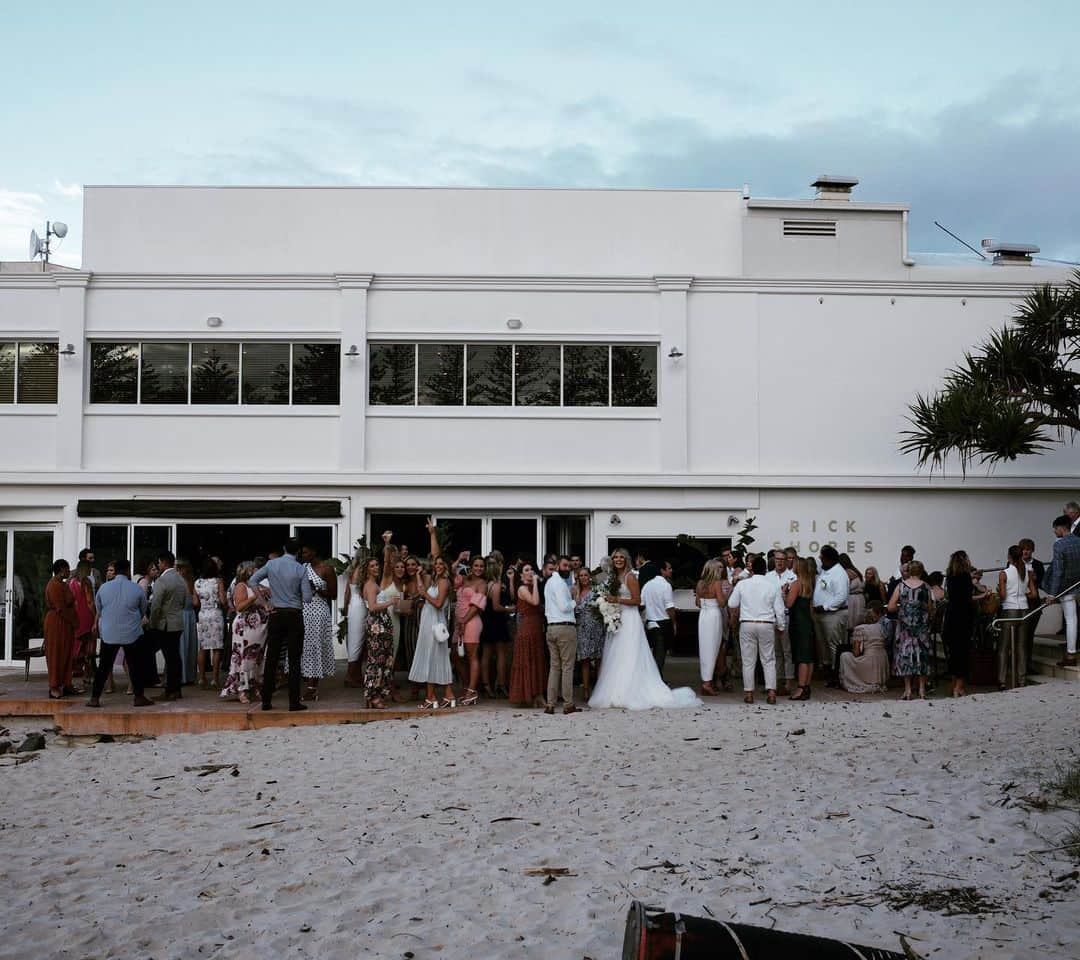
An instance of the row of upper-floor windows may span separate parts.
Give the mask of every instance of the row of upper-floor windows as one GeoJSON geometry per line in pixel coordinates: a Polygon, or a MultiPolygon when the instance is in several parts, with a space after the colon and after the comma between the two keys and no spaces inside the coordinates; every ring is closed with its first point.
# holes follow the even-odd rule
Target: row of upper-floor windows
{"type": "Polygon", "coordinates": [[[338,343],[262,342],[178,342],[174,341],[112,342],[95,341],[90,344],[89,399],[92,404],[337,405],[340,398],[340,347],[338,343]]]}
{"type": "Polygon", "coordinates": [[[369,397],[370,405],[600,407],[655,407],[657,403],[657,345],[626,345],[587,343],[535,344],[371,342],[368,349],[369,397]]]}

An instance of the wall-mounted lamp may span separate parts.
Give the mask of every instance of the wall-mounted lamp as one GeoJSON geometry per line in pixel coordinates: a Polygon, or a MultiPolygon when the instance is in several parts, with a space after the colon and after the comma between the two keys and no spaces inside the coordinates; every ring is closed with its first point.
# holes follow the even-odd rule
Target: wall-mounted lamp
{"type": "Polygon", "coordinates": [[[66,357],[73,357],[75,354],[75,346],[71,343],[67,343],[62,350],[59,351],[60,355],[66,357]]]}
{"type": "Polygon", "coordinates": [[[616,513],[611,515],[609,520],[610,526],[617,526],[621,525],[622,521],[620,516],[616,513]]]}
{"type": "Polygon", "coordinates": [[[507,318],[506,324],[509,329],[514,330],[518,330],[522,328],[523,324],[522,319],[515,317],[507,318]]]}
{"type": "Polygon", "coordinates": [[[360,354],[357,344],[352,344],[348,349],[345,354],[346,357],[353,359],[359,358],[360,354]]]}
{"type": "Polygon", "coordinates": [[[737,515],[732,514],[727,517],[727,526],[732,527],[739,525],[739,519],[737,515]]]}
{"type": "Polygon", "coordinates": [[[219,316],[209,316],[206,320],[207,326],[211,328],[220,328],[223,324],[223,319],[219,316]]]}
{"type": "Polygon", "coordinates": [[[667,356],[674,362],[678,362],[685,354],[676,347],[674,345],[669,352],[667,356]]]}

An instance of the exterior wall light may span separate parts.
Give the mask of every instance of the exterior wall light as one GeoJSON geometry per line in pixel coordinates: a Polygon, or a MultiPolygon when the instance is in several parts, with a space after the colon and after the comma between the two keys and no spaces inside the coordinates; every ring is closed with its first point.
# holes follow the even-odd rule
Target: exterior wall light
{"type": "Polygon", "coordinates": [[[518,330],[522,328],[523,324],[522,319],[515,317],[507,318],[506,324],[509,329],[514,330],[518,330]]]}
{"type": "Polygon", "coordinates": [[[611,526],[619,526],[622,522],[621,517],[617,513],[613,513],[610,517],[609,522],[611,526]]]}
{"type": "Polygon", "coordinates": [[[674,345],[668,353],[668,358],[674,362],[678,362],[685,354],[676,347],[674,345]]]}
{"type": "Polygon", "coordinates": [[[223,321],[221,317],[217,316],[209,316],[206,321],[208,327],[213,328],[218,328],[223,325],[223,321]]]}
{"type": "Polygon", "coordinates": [[[351,359],[355,359],[359,358],[360,354],[357,344],[352,344],[348,349],[345,354],[345,356],[351,359]]]}
{"type": "Polygon", "coordinates": [[[62,350],[59,351],[60,355],[66,357],[73,357],[75,354],[75,346],[71,343],[67,343],[62,350]]]}

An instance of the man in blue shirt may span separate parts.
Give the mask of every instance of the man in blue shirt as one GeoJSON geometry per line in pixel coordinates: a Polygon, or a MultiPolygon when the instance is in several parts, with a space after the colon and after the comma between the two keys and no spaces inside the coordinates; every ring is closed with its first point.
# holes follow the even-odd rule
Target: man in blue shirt
{"type": "Polygon", "coordinates": [[[100,707],[100,695],[111,674],[118,651],[124,650],[134,694],[133,706],[149,706],[153,702],[144,696],[143,639],[147,608],[147,600],[144,591],[130,580],[130,563],[125,558],[114,562],[115,578],[101,586],[96,595],[97,623],[102,645],[99,661],[87,706],[100,707]]]}
{"type": "Polygon", "coordinates": [[[283,642],[288,652],[289,670],[288,686],[290,711],[307,710],[300,698],[301,675],[300,670],[304,634],[303,605],[312,599],[313,593],[307,569],[296,560],[302,544],[295,538],[290,538],[285,544],[283,556],[271,560],[249,577],[251,586],[267,581],[271,594],[271,609],[267,632],[267,653],[265,658],[262,694],[262,710],[271,710],[278,663],[283,642]]]}

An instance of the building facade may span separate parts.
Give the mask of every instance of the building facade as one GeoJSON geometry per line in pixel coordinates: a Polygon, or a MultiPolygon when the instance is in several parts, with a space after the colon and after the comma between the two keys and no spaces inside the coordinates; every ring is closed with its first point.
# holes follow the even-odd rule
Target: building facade
{"type": "Polygon", "coordinates": [[[195,559],[216,552],[230,560],[265,552],[293,531],[335,555],[388,529],[422,554],[424,515],[435,515],[457,549],[514,553],[576,552],[593,561],[619,543],[672,554],[682,533],[718,548],[754,517],[758,546],[791,544],[812,553],[827,541],[888,577],[905,542],[933,569],[962,546],[983,566],[999,565],[1009,543],[1031,535],[1047,557],[1050,521],[1074,495],[1080,458],[1069,446],[983,474],[922,474],[897,448],[908,403],[1013,311],[1033,284],[1064,280],[1067,269],[910,257],[904,204],[858,202],[827,191],[819,200],[754,200],[737,191],[87,187],[84,202],[83,269],[0,273],[0,575],[5,591],[2,662],[38,631],[40,583],[51,560],[93,545],[98,563],[125,554],[139,566],[162,546],[195,559]]]}

